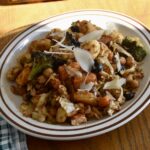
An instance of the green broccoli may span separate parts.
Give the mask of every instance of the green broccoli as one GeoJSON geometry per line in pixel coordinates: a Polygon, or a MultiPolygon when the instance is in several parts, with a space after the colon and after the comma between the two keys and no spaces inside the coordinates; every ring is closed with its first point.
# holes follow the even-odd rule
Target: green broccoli
{"type": "Polygon", "coordinates": [[[128,37],[127,37],[123,40],[122,45],[122,46],[126,48],[129,53],[133,56],[135,60],[139,62],[143,60],[145,58],[146,54],[145,48],[144,50],[143,47],[138,44],[137,41],[134,41],[128,37]]]}
{"type": "Polygon", "coordinates": [[[67,62],[65,61],[67,60],[63,60],[62,58],[49,54],[47,54],[43,52],[37,51],[38,52],[33,52],[32,55],[33,64],[32,69],[31,71],[28,79],[31,80],[32,80],[40,73],[45,69],[49,67],[53,68],[54,70],[58,68],[58,66],[62,65],[67,62]]]}
{"type": "Polygon", "coordinates": [[[33,52],[32,55],[33,62],[33,66],[29,76],[29,80],[33,80],[35,76],[41,72],[42,72],[42,70],[48,67],[52,67],[52,61],[53,61],[51,57],[50,56],[45,54],[46,53],[40,52],[33,52]]]}

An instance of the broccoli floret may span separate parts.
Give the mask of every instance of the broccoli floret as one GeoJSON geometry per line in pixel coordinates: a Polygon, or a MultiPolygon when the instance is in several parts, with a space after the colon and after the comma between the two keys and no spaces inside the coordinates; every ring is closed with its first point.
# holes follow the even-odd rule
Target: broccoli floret
{"type": "Polygon", "coordinates": [[[32,55],[33,62],[33,66],[29,76],[29,80],[33,80],[35,76],[39,74],[41,71],[42,73],[42,70],[48,67],[52,67],[52,62],[53,64],[52,60],[53,61],[51,57],[50,56],[45,54],[46,53],[40,52],[33,52],[32,55]]]}
{"type": "Polygon", "coordinates": [[[44,53],[45,52],[41,52],[37,51],[39,52],[33,52],[32,55],[33,64],[32,69],[29,76],[29,80],[32,80],[40,73],[45,69],[49,67],[50,67],[55,70],[59,67],[58,66],[62,65],[67,62],[65,61],[67,60],[64,60],[60,58],[53,55],[44,53]]]}
{"type": "Polygon", "coordinates": [[[134,41],[128,37],[127,37],[123,40],[122,45],[125,49],[126,48],[129,53],[133,56],[135,60],[139,62],[143,60],[145,58],[146,54],[145,48],[144,50],[143,47],[138,44],[137,41],[134,41]]]}

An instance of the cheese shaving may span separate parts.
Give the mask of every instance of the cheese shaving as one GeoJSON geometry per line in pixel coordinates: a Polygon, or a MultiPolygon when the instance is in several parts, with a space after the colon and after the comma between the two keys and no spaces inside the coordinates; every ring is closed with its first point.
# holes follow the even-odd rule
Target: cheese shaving
{"type": "Polygon", "coordinates": [[[96,40],[100,39],[104,32],[104,30],[96,30],[94,31],[89,33],[83,36],[78,39],[79,42],[86,42],[92,40],[96,40]]]}
{"type": "Polygon", "coordinates": [[[94,66],[94,61],[91,54],[87,51],[83,49],[76,47],[72,46],[68,46],[63,44],[56,40],[53,40],[58,43],[58,45],[67,49],[71,51],[73,51],[76,61],[80,64],[80,66],[84,71],[89,72],[91,71],[93,64],[94,66]]]}
{"type": "Polygon", "coordinates": [[[123,86],[122,85],[126,83],[126,79],[124,78],[120,78],[119,80],[119,76],[116,76],[115,79],[109,82],[106,82],[103,88],[104,89],[119,89],[123,86]]]}
{"type": "Polygon", "coordinates": [[[83,83],[80,85],[80,89],[77,90],[82,91],[84,90],[89,91],[93,88],[94,84],[94,82],[88,82],[90,83],[85,84],[87,83],[83,83]]]}

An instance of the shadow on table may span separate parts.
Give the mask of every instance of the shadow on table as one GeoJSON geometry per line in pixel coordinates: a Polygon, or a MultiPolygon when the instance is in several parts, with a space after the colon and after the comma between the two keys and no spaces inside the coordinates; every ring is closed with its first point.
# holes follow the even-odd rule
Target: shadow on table
{"type": "Polygon", "coordinates": [[[23,26],[19,28],[12,30],[4,34],[1,34],[0,32],[0,51],[4,48],[6,44],[10,41],[16,36],[20,33],[24,31],[33,25],[35,24],[31,24],[29,25],[23,26]]]}
{"type": "Polygon", "coordinates": [[[43,3],[44,1],[44,3],[49,2],[60,1],[64,1],[62,0],[0,0],[0,5],[5,6],[10,5],[14,5],[27,4],[39,3],[43,3]]]}

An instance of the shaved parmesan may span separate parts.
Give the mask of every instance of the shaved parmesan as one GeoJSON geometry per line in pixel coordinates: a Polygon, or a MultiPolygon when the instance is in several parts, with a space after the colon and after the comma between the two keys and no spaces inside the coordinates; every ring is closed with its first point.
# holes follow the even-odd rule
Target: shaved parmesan
{"type": "Polygon", "coordinates": [[[75,109],[75,108],[74,104],[70,102],[70,101],[65,98],[62,98],[62,96],[59,100],[59,102],[62,108],[66,111],[67,115],[68,115],[74,111],[75,109]]]}
{"type": "Polygon", "coordinates": [[[87,51],[83,49],[79,48],[75,48],[74,50],[74,54],[75,58],[80,65],[80,66],[84,71],[89,72],[91,71],[93,64],[94,66],[94,61],[90,53],[87,51]]]}
{"type": "Polygon", "coordinates": [[[94,61],[91,54],[87,51],[83,49],[77,47],[71,46],[67,46],[61,43],[56,40],[53,40],[58,43],[58,45],[67,49],[71,51],[73,51],[76,61],[80,64],[80,66],[84,71],[89,72],[91,71],[93,64],[94,66],[94,61]]]}
{"type": "Polygon", "coordinates": [[[93,88],[94,84],[94,82],[88,82],[90,83],[85,84],[87,83],[83,83],[80,85],[80,89],[77,90],[84,90],[89,91],[93,88]]]}
{"type": "Polygon", "coordinates": [[[118,73],[121,69],[121,65],[119,55],[119,53],[117,53],[114,57],[116,58],[116,62],[118,73]]]}
{"type": "Polygon", "coordinates": [[[89,33],[83,36],[78,39],[79,42],[84,42],[92,40],[96,40],[100,39],[104,32],[104,30],[96,30],[94,31],[89,33]]]}
{"type": "Polygon", "coordinates": [[[122,85],[126,83],[126,79],[124,78],[120,78],[119,80],[119,76],[116,76],[115,79],[109,82],[106,82],[103,88],[104,89],[119,89],[123,86],[122,85]]]}

